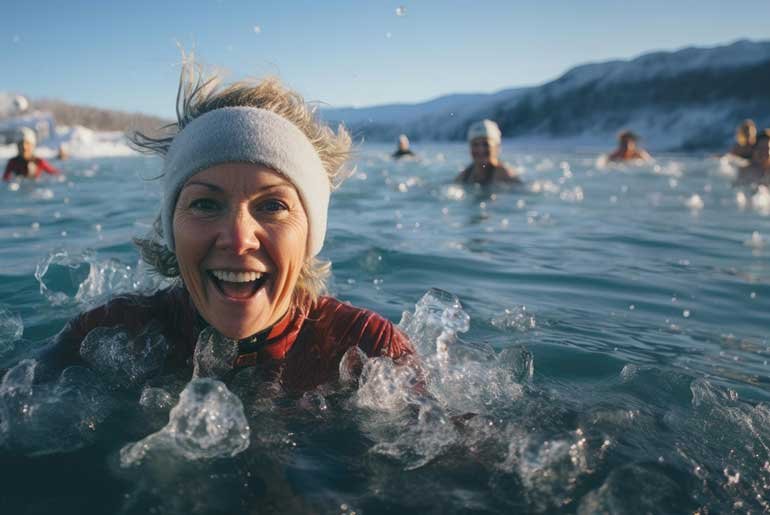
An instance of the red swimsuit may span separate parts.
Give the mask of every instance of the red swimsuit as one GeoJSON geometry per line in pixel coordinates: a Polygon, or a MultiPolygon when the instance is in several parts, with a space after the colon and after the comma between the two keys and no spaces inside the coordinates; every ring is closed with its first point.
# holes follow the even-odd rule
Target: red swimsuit
{"type": "Polygon", "coordinates": [[[42,158],[34,158],[28,161],[19,156],[17,156],[8,161],[3,177],[3,181],[8,181],[17,176],[33,179],[38,179],[43,171],[51,175],[59,175],[59,171],[42,158]],[[31,162],[34,166],[30,167],[31,162]]]}
{"type": "MultiPolygon", "coordinates": [[[[358,346],[368,357],[387,356],[395,359],[414,352],[410,342],[391,322],[373,312],[348,305],[330,297],[321,297],[315,303],[301,302],[295,306],[273,327],[239,343],[239,354],[234,363],[234,367],[258,366],[275,376],[289,390],[308,390],[337,378],[340,360],[349,347],[358,346]]],[[[160,332],[166,337],[170,349],[164,371],[192,370],[192,359],[198,335],[207,324],[198,315],[186,291],[182,288],[171,288],[149,296],[128,296],[117,298],[105,305],[83,314],[70,322],[60,334],[54,344],[43,351],[39,357],[42,365],[51,372],[72,365],[84,365],[80,352],[80,344],[88,333],[96,327],[122,326],[131,334],[138,334],[152,321],[160,322],[160,332]]]]}

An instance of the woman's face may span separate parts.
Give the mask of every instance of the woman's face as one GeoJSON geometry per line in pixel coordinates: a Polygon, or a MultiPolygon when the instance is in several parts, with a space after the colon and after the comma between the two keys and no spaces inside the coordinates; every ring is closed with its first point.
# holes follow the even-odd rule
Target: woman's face
{"type": "Polygon", "coordinates": [[[490,164],[496,164],[499,153],[499,146],[490,143],[489,139],[482,137],[473,139],[470,143],[470,149],[472,158],[475,164],[480,166],[490,164]]]}
{"type": "Polygon", "coordinates": [[[297,191],[289,181],[274,171],[261,165],[230,163],[211,167],[191,177],[181,191],[174,211],[173,228],[177,258],[182,278],[200,315],[221,333],[229,338],[240,339],[253,335],[277,322],[288,309],[307,252],[308,223],[306,214],[297,191]]]}

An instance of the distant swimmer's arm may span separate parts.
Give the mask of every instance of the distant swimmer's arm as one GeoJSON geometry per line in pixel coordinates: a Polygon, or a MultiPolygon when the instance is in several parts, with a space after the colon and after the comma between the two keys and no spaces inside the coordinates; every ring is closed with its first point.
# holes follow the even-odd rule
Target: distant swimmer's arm
{"type": "Polygon", "coordinates": [[[39,159],[37,164],[42,170],[51,175],[61,175],[61,171],[49,164],[45,159],[39,159]]]}
{"type": "Polygon", "coordinates": [[[644,150],[640,150],[639,153],[639,158],[646,161],[649,161],[653,159],[651,155],[646,151],[644,150]]]}
{"type": "Polygon", "coordinates": [[[499,176],[499,180],[502,182],[506,182],[512,184],[519,184],[523,182],[520,177],[519,171],[514,169],[507,165],[503,165],[502,169],[499,176]]]}

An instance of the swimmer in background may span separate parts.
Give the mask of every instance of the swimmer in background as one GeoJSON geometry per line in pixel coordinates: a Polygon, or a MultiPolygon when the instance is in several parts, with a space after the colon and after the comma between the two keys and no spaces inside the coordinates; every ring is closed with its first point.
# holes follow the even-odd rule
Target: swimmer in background
{"type": "Polygon", "coordinates": [[[400,134],[398,141],[398,149],[391,155],[395,159],[399,159],[403,157],[413,157],[415,156],[414,152],[410,148],[410,143],[408,137],[404,134],[400,134]]]}
{"type": "Polygon", "coordinates": [[[57,155],[57,159],[61,161],[69,159],[69,153],[65,144],[61,143],[59,146],[57,155]]]}
{"type": "Polygon", "coordinates": [[[493,121],[486,119],[475,123],[469,127],[467,137],[473,162],[455,178],[455,183],[489,185],[495,183],[522,184],[518,171],[499,160],[501,141],[501,132],[497,124],[493,121]]]}
{"type": "Polygon", "coordinates": [[[746,119],[736,130],[736,136],[735,134],[736,143],[729,152],[730,155],[742,158],[748,160],[752,159],[753,153],[757,140],[757,131],[755,123],[750,119],[746,119]]]}
{"type": "Polygon", "coordinates": [[[43,171],[51,175],[59,175],[60,171],[52,166],[45,160],[34,156],[34,152],[37,140],[35,132],[31,128],[23,127],[21,130],[21,140],[18,144],[18,155],[8,161],[3,177],[3,181],[9,181],[15,177],[28,178],[28,179],[37,180],[43,171]]]}
{"type": "Polygon", "coordinates": [[[637,147],[638,137],[636,134],[630,131],[623,131],[618,135],[619,147],[607,157],[609,161],[617,162],[633,160],[639,160],[648,161],[652,159],[649,153],[642,149],[637,147]]]}
{"type": "Polygon", "coordinates": [[[765,129],[757,136],[750,163],[746,166],[739,169],[735,184],[745,184],[770,185],[770,129],[765,129]]]}

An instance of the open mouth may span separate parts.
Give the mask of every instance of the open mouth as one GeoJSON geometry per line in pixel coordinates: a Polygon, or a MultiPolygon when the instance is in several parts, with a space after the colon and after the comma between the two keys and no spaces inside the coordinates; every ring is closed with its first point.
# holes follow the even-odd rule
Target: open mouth
{"type": "Polygon", "coordinates": [[[267,280],[268,274],[256,272],[234,272],[222,270],[209,270],[207,273],[215,287],[226,297],[242,300],[252,298],[263,287],[267,280]]]}

